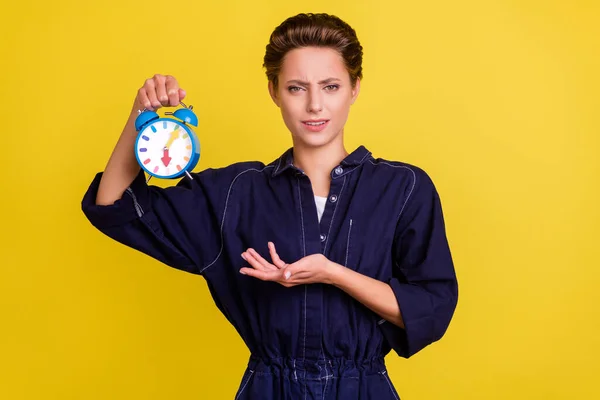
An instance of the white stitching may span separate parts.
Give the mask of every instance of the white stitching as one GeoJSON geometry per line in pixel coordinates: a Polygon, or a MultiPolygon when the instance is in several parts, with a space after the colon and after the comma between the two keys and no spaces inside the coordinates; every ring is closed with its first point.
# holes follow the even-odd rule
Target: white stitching
{"type": "Polygon", "coordinates": [[[140,204],[139,204],[136,196],[131,187],[127,187],[126,191],[130,196],[132,198],[137,215],[141,218],[142,217],[144,213],[143,209],[140,204]]]}
{"type": "Polygon", "coordinates": [[[325,244],[323,251],[323,254],[326,254],[327,248],[327,246],[329,239],[331,228],[333,224],[335,215],[337,208],[337,207],[341,200],[342,193],[346,183],[347,177],[344,177],[344,181],[340,190],[340,192],[338,195],[338,200],[335,205],[334,211],[331,219],[325,244]]]}
{"type": "MultiPolygon", "coordinates": [[[[297,177],[298,196],[300,208],[300,214],[302,230],[303,248],[303,257],[306,256],[305,235],[303,220],[302,201],[301,199],[300,184],[299,178],[297,177]]],[[[306,337],[307,330],[306,317],[307,288],[305,284],[304,297],[304,308],[303,312],[304,316],[303,354],[303,364],[305,363],[306,337]]],[[[306,400],[306,368],[304,368],[304,397],[306,400]]]]}
{"type": "Polygon", "coordinates": [[[306,256],[305,235],[305,233],[303,221],[302,200],[301,201],[300,185],[299,178],[297,178],[298,196],[300,207],[301,224],[302,230],[303,256],[306,256]]]}
{"type": "MultiPolygon", "coordinates": [[[[321,356],[323,361],[327,361],[326,360],[323,348],[323,342],[321,339],[320,344],[321,352],[321,356]]],[[[325,375],[329,374],[328,373],[326,365],[324,365],[325,367],[325,375]]],[[[319,369],[319,375],[321,371],[321,370],[320,366],[319,369]]]]}
{"type": "Polygon", "coordinates": [[[294,375],[294,379],[297,381],[298,380],[296,372],[296,359],[293,359],[293,363],[294,375]]]}
{"type": "Polygon", "coordinates": [[[354,171],[359,166],[351,166],[353,167],[348,167],[348,169],[344,169],[344,171],[339,175],[333,176],[332,179],[337,179],[343,177],[344,177],[348,174],[354,171]]]}
{"type": "Polygon", "coordinates": [[[271,168],[274,166],[267,166],[260,170],[254,168],[250,168],[246,170],[239,173],[232,181],[229,188],[225,204],[224,209],[221,225],[220,233],[221,241],[221,247],[219,252],[216,258],[209,264],[200,270],[200,273],[203,273],[206,269],[215,264],[221,255],[224,247],[223,232],[226,214],[227,212],[227,207],[231,193],[232,188],[236,180],[243,174],[249,171],[263,172],[266,168],[271,168]]]}
{"type": "Polygon", "coordinates": [[[249,382],[254,372],[253,370],[249,370],[250,374],[248,377],[248,378],[240,390],[240,391],[237,395],[235,399],[236,400],[238,399],[245,389],[245,388],[249,382]]]}
{"type": "Polygon", "coordinates": [[[386,373],[388,371],[383,371],[382,370],[381,375],[383,375],[386,380],[387,381],[390,388],[390,390],[395,398],[395,399],[400,400],[396,394],[395,393],[393,389],[393,387],[389,378],[386,373]]]}
{"type": "Polygon", "coordinates": [[[333,179],[340,178],[343,176],[345,177],[348,174],[353,171],[359,166],[361,165],[367,156],[369,156],[373,153],[367,152],[363,157],[358,163],[358,165],[354,165],[350,167],[347,169],[344,168],[344,170],[342,174],[335,176],[332,177],[333,179]]]}
{"type": "Polygon", "coordinates": [[[359,162],[359,164],[363,164],[362,163],[366,157],[372,154],[371,152],[367,152],[359,162]]]}
{"type": "Polygon", "coordinates": [[[344,266],[348,267],[348,261],[349,247],[351,232],[353,221],[354,220],[350,219],[348,235],[347,240],[347,248],[346,253],[345,262],[344,266]]]}
{"type": "Polygon", "coordinates": [[[306,313],[307,291],[307,287],[305,284],[305,288],[304,295],[305,293],[304,304],[304,331],[303,352],[303,359],[304,373],[303,377],[304,381],[304,397],[306,400],[306,361],[305,354],[306,344],[305,346],[306,340],[306,313]]]}
{"type": "Polygon", "coordinates": [[[279,159],[279,161],[276,169],[273,171],[273,175],[277,174],[280,168],[283,156],[282,155],[279,159]]]}
{"type": "Polygon", "coordinates": [[[403,211],[414,190],[416,182],[416,175],[414,171],[410,168],[406,166],[397,166],[390,164],[386,162],[381,162],[377,164],[374,163],[373,160],[369,160],[374,166],[378,166],[380,164],[384,164],[394,168],[404,168],[409,170],[413,175],[413,181],[412,186],[406,200],[405,201],[399,213],[397,222],[398,222],[403,211]]]}
{"type": "Polygon", "coordinates": [[[323,400],[325,400],[325,396],[327,388],[329,378],[332,378],[333,376],[333,370],[331,375],[327,369],[326,363],[324,364],[325,370],[325,386],[323,392],[323,400]]]}

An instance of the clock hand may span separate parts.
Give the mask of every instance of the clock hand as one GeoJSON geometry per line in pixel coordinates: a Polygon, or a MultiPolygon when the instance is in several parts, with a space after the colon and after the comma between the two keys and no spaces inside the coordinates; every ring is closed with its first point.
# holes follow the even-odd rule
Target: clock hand
{"type": "Polygon", "coordinates": [[[169,149],[167,148],[166,147],[163,151],[163,156],[161,159],[165,167],[167,167],[169,164],[172,158],[170,157],[169,156],[169,149]]]}
{"type": "Polygon", "coordinates": [[[169,149],[175,139],[179,138],[180,131],[178,126],[175,130],[172,131],[169,139],[165,145],[164,148],[169,149]]]}

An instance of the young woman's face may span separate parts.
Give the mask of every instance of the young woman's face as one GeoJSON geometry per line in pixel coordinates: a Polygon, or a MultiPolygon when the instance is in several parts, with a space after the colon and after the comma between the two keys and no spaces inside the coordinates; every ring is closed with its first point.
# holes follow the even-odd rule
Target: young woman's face
{"type": "Polygon", "coordinates": [[[286,54],[279,76],[279,84],[277,90],[269,82],[269,91],[274,101],[281,110],[284,122],[292,134],[294,143],[310,147],[319,147],[342,139],[343,129],[348,117],[350,107],[354,102],[359,93],[360,85],[359,81],[352,87],[349,74],[345,67],[343,59],[336,51],[329,48],[308,47],[292,50],[286,54]]]}

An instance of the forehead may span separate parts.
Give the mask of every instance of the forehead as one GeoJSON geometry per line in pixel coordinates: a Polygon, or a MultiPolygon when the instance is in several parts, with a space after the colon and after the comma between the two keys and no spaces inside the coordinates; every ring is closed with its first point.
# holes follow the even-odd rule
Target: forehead
{"type": "Polygon", "coordinates": [[[333,49],[327,48],[307,47],[292,50],[287,53],[284,59],[280,73],[282,80],[291,79],[300,79],[304,80],[323,79],[333,77],[341,79],[349,76],[344,64],[343,57],[333,49]]]}

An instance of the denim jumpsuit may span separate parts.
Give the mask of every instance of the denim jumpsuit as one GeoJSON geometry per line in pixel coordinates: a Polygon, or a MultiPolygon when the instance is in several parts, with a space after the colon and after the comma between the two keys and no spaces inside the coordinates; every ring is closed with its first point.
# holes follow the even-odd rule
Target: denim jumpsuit
{"type": "Polygon", "coordinates": [[[457,304],[458,286],[446,234],[440,199],[431,179],[422,169],[405,163],[376,158],[363,146],[359,146],[331,171],[330,191],[323,214],[319,222],[311,183],[307,175],[293,164],[293,147],[268,165],[255,161],[240,162],[221,168],[210,168],[183,178],[176,185],[166,188],[147,185],[142,170],[115,204],[103,206],[94,204],[102,171],[96,174],[82,200],[82,209],[91,224],[106,235],[171,267],[204,277],[216,305],[241,336],[251,353],[247,368],[241,379],[235,399],[291,399],[398,400],[399,396],[387,372],[383,358],[392,350],[405,359],[441,338],[447,329],[457,304]],[[268,241],[273,241],[282,260],[290,264],[310,254],[323,253],[329,260],[390,285],[398,303],[405,325],[403,329],[385,320],[337,287],[325,284],[300,285],[289,288],[238,273],[246,264],[240,254],[251,247],[269,260],[268,241]]]}

